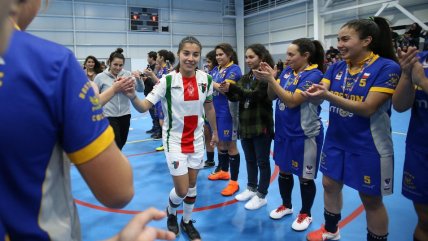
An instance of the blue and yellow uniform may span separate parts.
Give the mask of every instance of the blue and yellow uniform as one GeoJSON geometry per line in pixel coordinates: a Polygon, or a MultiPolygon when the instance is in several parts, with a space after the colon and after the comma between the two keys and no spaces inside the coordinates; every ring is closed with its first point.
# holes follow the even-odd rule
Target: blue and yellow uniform
{"type": "MultiPolygon", "coordinates": [[[[330,103],[329,110],[329,126],[327,130],[320,162],[320,169],[324,175],[338,181],[342,181],[347,185],[363,193],[371,195],[384,195],[393,193],[393,150],[390,119],[391,107],[390,98],[369,117],[365,117],[354,114],[330,103]]],[[[379,92],[393,95],[401,73],[400,66],[393,61],[371,53],[362,63],[361,70],[354,72],[349,71],[348,63],[343,61],[333,64],[327,71],[324,76],[323,82],[330,84],[330,92],[336,95],[353,101],[364,102],[369,92],[379,92]]]]}
{"type": "MultiPolygon", "coordinates": [[[[280,171],[293,173],[303,178],[310,179],[315,179],[318,170],[319,159],[324,136],[323,127],[319,116],[321,109],[320,105],[315,105],[308,101],[304,102],[300,105],[293,108],[289,108],[278,98],[276,104],[275,121],[274,157],[275,163],[280,167],[280,171]]],[[[288,66],[280,75],[280,84],[285,90],[291,94],[297,94],[308,89],[313,84],[318,84],[322,78],[324,73],[317,69],[317,65],[315,64],[305,68],[303,71],[298,74],[288,66]]]]}
{"type": "MultiPolygon", "coordinates": [[[[428,204],[428,178],[426,177],[428,173],[428,95],[420,87],[416,87],[415,99],[412,107],[410,120],[406,142],[406,152],[403,176],[402,189],[403,195],[408,198],[417,203],[428,204]]],[[[420,60],[423,66],[426,76],[428,76],[428,50],[419,54],[420,60]]]]}
{"type": "MultiPolygon", "coordinates": [[[[219,140],[222,141],[228,141],[237,140],[238,130],[238,102],[230,103],[225,95],[219,93],[218,91],[214,90],[213,97],[213,103],[215,108],[219,140]]],[[[240,67],[231,61],[220,73],[220,66],[216,66],[211,73],[214,81],[219,84],[226,81],[232,84],[236,84],[242,77],[242,73],[240,67]]]]}
{"type": "Polygon", "coordinates": [[[102,109],[88,80],[72,53],[64,47],[20,31],[14,31],[11,44],[0,65],[0,110],[2,114],[0,121],[0,157],[2,168],[0,168],[0,192],[2,196],[0,204],[0,239],[21,240],[80,240],[80,225],[70,188],[69,161],[65,160],[64,151],[75,165],[79,165],[89,161],[107,148],[114,140],[114,133],[102,113],[102,109]],[[34,63],[44,63],[35,67],[34,63]]]}

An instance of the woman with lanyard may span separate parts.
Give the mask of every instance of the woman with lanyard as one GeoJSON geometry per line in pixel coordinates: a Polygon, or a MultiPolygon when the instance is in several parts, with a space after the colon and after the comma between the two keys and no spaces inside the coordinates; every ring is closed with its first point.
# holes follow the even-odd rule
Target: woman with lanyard
{"type": "Polygon", "coordinates": [[[236,143],[238,136],[238,102],[230,102],[220,88],[220,84],[224,82],[228,82],[235,85],[241,78],[242,74],[238,62],[237,56],[231,45],[226,43],[221,43],[215,47],[216,55],[216,59],[219,65],[212,70],[214,92],[213,95],[213,100],[216,112],[216,116],[218,127],[219,142],[218,149],[218,156],[219,164],[213,173],[208,176],[209,180],[230,180],[227,186],[222,190],[221,194],[224,196],[231,196],[239,190],[238,178],[240,162],[240,158],[236,143]],[[229,164],[230,166],[230,175],[229,172],[229,164]]]}
{"type": "Polygon", "coordinates": [[[131,115],[129,99],[123,94],[124,88],[116,88],[118,83],[128,81],[130,76],[133,76],[133,82],[136,82],[136,88],[138,92],[144,92],[144,84],[143,80],[139,79],[139,74],[135,72],[132,73],[122,68],[125,62],[125,58],[123,54],[123,49],[119,48],[117,50],[111,53],[108,60],[109,68],[95,77],[94,81],[97,86],[100,96],[101,105],[103,105],[103,115],[108,118],[109,122],[113,129],[115,134],[115,140],[118,147],[121,150],[127,141],[130,124],[131,115]],[[107,98],[104,92],[109,93],[107,98]]]}
{"type": "Polygon", "coordinates": [[[181,40],[178,51],[179,63],[173,71],[161,78],[159,84],[155,86],[152,92],[143,100],[138,99],[134,91],[127,93],[137,111],[144,112],[160,101],[165,111],[165,124],[163,130],[163,140],[168,167],[173,178],[174,186],[169,195],[169,204],[167,209],[168,217],[167,225],[169,230],[178,235],[179,230],[177,219],[177,209],[183,201],[183,215],[180,226],[185,233],[189,236],[190,240],[200,239],[200,234],[193,225],[194,221],[190,219],[196,198],[196,182],[199,169],[203,168],[204,145],[203,128],[204,123],[203,116],[205,114],[213,131],[210,145],[215,145],[218,141],[214,107],[212,103],[212,97],[213,89],[211,76],[200,70],[196,70],[199,62],[202,46],[196,38],[189,36],[181,40]]]}
{"type": "MultiPolygon", "coordinates": [[[[145,70],[144,69],[144,73],[148,75],[155,83],[159,83],[159,80],[164,76],[169,73],[172,69],[171,68],[175,61],[175,57],[173,53],[167,50],[163,49],[157,52],[157,55],[156,62],[160,68],[157,72],[156,75],[150,68],[145,70]]],[[[164,121],[164,113],[162,109],[160,102],[155,105],[156,112],[156,116],[158,117],[161,128],[158,133],[153,133],[151,137],[155,139],[163,138],[162,137],[162,128],[164,121]]],[[[163,151],[164,149],[163,145],[162,145],[158,147],[157,146],[156,151],[163,151]]]]}
{"type": "Polygon", "coordinates": [[[390,119],[391,98],[398,81],[401,72],[392,45],[391,33],[387,21],[379,16],[369,19],[351,20],[341,27],[338,34],[338,48],[342,56],[347,61],[341,61],[334,64],[327,70],[321,84],[314,84],[304,94],[311,100],[326,100],[330,102],[329,113],[329,126],[327,130],[320,162],[320,169],[323,173],[325,227],[307,234],[307,240],[311,241],[340,239],[338,224],[341,218],[341,211],[343,203],[342,190],[344,184],[358,191],[366,212],[367,228],[367,241],[387,240],[388,230],[388,218],[386,209],[383,203],[383,195],[393,194],[393,150],[390,119]]]}
{"type": "Polygon", "coordinates": [[[407,135],[402,187],[402,194],[413,202],[414,207],[418,217],[418,222],[414,233],[413,240],[416,241],[428,240],[428,179],[426,178],[428,173],[428,108],[426,103],[428,102],[428,50],[419,54],[419,59],[422,64],[418,63],[418,58],[414,56],[418,53],[416,47],[410,47],[406,53],[398,49],[398,55],[403,72],[392,99],[394,108],[397,112],[404,112],[411,108],[411,116],[407,135]]]}
{"type": "Polygon", "coordinates": [[[267,92],[268,84],[254,76],[254,71],[260,68],[260,62],[266,62],[271,67],[275,66],[273,60],[268,50],[262,44],[253,44],[248,47],[245,55],[247,63],[250,69],[249,73],[245,74],[236,85],[225,82],[220,85],[220,90],[225,93],[230,101],[239,101],[239,133],[241,140],[242,147],[244,151],[247,167],[248,181],[246,190],[235,197],[238,201],[248,201],[245,205],[245,209],[254,210],[264,206],[267,202],[266,196],[268,191],[271,173],[270,164],[270,148],[273,135],[273,115],[272,102],[269,98],[267,92]],[[260,172],[260,179],[257,177],[260,172]]]}
{"type": "Polygon", "coordinates": [[[279,219],[293,212],[291,198],[294,182],[293,173],[299,177],[302,203],[301,210],[291,227],[297,231],[306,230],[312,221],[311,210],[316,192],[316,187],[314,181],[317,175],[320,154],[324,136],[323,127],[319,115],[321,110],[320,103],[313,103],[301,94],[313,84],[318,84],[323,77],[324,65],[324,50],[320,42],[304,38],[293,40],[287,50],[287,66],[280,75],[279,84],[274,78],[276,71],[265,63],[261,63],[261,71],[255,71],[256,77],[264,79],[269,83],[268,94],[273,99],[278,98],[276,103],[275,120],[274,159],[280,170],[278,181],[282,201],[282,205],[270,212],[271,219],[279,219]]]}

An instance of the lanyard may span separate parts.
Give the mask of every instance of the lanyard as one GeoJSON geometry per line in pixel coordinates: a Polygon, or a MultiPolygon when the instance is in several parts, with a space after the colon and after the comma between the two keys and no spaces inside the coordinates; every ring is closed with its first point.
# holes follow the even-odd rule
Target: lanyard
{"type": "MultiPolygon", "coordinates": [[[[364,72],[365,69],[369,64],[372,60],[373,57],[372,57],[365,62],[355,79],[351,82],[352,84],[349,89],[348,92],[349,93],[351,93],[356,83],[360,80],[361,76],[364,72]]],[[[349,64],[347,64],[346,67],[344,78],[342,86],[342,93],[345,93],[346,88],[347,90],[348,80],[349,64]]]]}
{"type": "Polygon", "coordinates": [[[295,78],[291,78],[294,76],[293,72],[291,72],[289,78],[288,76],[287,80],[282,87],[284,88],[282,89],[284,89],[288,88],[291,84],[291,81],[299,81],[299,78],[300,80],[302,74],[305,70],[308,67],[305,67],[305,69],[298,73],[298,74],[295,78]]]}

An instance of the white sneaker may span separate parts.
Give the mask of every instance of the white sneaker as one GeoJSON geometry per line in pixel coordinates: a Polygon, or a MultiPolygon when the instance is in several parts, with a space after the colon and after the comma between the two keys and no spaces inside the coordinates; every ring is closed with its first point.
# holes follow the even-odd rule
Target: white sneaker
{"type": "Polygon", "coordinates": [[[250,199],[256,195],[256,192],[251,191],[248,189],[246,189],[246,190],[235,196],[235,199],[239,201],[246,201],[250,199]]]}
{"type": "Polygon", "coordinates": [[[267,199],[265,198],[261,198],[256,195],[255,195],[246,203],[244,207],[249,210],[254,210],[258,209],[263,206],[267,204],[267,199]]]}
{"type": "Polygon", "coordinates": [[[312,221],[312,217],[311,217],[306,214],[304,214],[300,213],[297,217],[296,219],[292,224],[292,229],[296,231],[303,231],[307,229],[311,223],[312,221]]]}
{"type": "Polygon", "coordinates": [[[272,210],[270,213],[270,218],[275,219],[280,219],[285,216],[293,213],[293,210],[284,206],[283,204],[276,209],[272,210]]]}

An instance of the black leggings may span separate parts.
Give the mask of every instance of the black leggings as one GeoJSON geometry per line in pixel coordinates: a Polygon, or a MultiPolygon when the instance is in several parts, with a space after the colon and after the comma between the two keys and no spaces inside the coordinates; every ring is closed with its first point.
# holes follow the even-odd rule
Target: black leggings
{"type": "Polygon", "coordinates": [[[127,140],[130,124],[131,115],[130,114],[118,117],[108,117],[108,120],[114,131],[115,137],[115,141],[120,150],[122,150],[122,149],[125,144],[127,140]]]}

